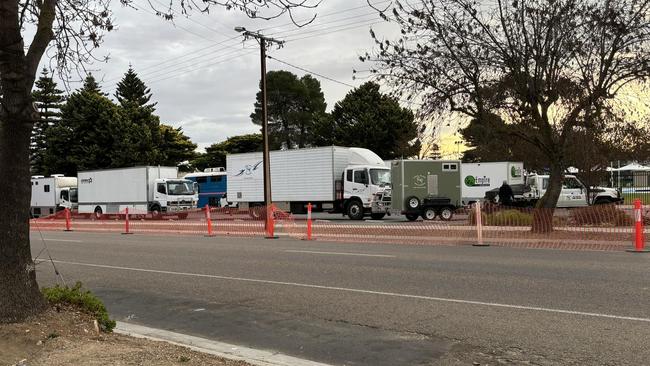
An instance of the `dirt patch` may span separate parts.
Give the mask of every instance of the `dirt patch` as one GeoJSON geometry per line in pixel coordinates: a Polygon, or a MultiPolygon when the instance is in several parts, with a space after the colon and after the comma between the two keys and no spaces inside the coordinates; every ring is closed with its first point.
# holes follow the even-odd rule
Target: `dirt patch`
{"type": "Polygon", "coordinates": [[[97,333],[92,317],[71,308],[57,309],[52,308],[38,316],[16,324],[0,324],[0,365],[38,365],[51,366],[74,365],[160,365],[164,366],[183,365],[249,366],[245,362],[226,360],[215,356],[199,353],[186,348],[165,343],[139,339],[117,334],[97,333]]]}

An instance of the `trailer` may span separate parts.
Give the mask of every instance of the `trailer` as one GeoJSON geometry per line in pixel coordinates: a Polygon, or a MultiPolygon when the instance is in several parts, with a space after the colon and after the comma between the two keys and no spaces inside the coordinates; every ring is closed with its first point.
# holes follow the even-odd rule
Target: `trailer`
{"type": "Polygon", "coordinates": [[[142,166],[138,167],[86,171],[78,172],[79,213],[86,214],[92,214],[99,218],[103,215],[123,214],[127,207],[130,213],[138,215],[152,214],[156,218],[172,215],[182,218],[187,217],[187,211],[197,208],[196,184],[187,179],[177,178],[178,172],[176,167],[142,166]]]}
{"type": "Polygon", "coordinates": [[[392,209],[398,213],[405,215],[409,221],[413,221],[421,217],[426,220],[434,220],[437,216],[444,220],[451,220],[454,212],[461,204],[461,162],[457,160],[394,160],[391,164],[392,186],[392,209]]]}
{"type": "MultiPolygon", "coordinates": [[[[366,149],[331,146],[327,147],[287,150],[270,152],[270,164],[272,201],[279,209],[295,213],[305,213],[307,205],[311,202],[314,212],[342,213],[352,219],[361,220],[367,215],[375,219],[381,219],[386,215],[390,207],[390,171],[375,153],[366,149]]],[[[227,196],[229,201],[239,205],[242,209],[262,207],[264,203],[264,186],[262,152],[257,153],[235,154],[227,155],[227,196]]]]}
{"type": "Polygon", "coordinates": [[[36,218],[53,214],[64,209],[75,209],[77,206],[77,177],[67,177],[56,174],[49,177],[39,176],[32,176],[31,181],[31,197],[30,212],[31,216],[36,218]]]}
{"type": "Polygon", "coordinates": [[[184,178],[190,180],[198,184],[198,207],[204,207],[208,205],[211,207],[223,207],[228,206],[226,191],[227,187],[227,174],[225,168],[221,167],[217,168],[207,168],[202,172],[190,173],[185,175],[184,178]]]}
{"type": "Polygon", "coordinates": [[[461,166],[461,176],[463,180],[462,187],[462,205],[469,205],[484,200],[487,192],[500,187],[505,180],[510,186],[523,185],[525,180],[524,175],[523,162],[483,162],[481,163],[463,163],[461,166]]]}

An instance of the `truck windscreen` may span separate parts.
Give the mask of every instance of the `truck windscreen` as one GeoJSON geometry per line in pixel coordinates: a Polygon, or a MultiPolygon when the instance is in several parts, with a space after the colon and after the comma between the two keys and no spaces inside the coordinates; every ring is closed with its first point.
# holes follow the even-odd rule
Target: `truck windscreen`
{"type": "Polygon", "coordinates": [[[78,201],[78,192],[77,188],[71,188],[70,191],[70,202],[75,203],[79,202],[78,201]]]}
{"type": "Polygon", "coordinates": [[[180,182],[168,182],[168,195],[193,195],[194,193],[193,186],[192,182],[188,181],[184,181],[180,182]]]}
{"type": "Polygon", "coordinates": [[[373,185],[381,186],[390,185],[391,183],[391,174],[390,170],[386,169],[369,169],[370,173],[371,181],[373,185]]]}

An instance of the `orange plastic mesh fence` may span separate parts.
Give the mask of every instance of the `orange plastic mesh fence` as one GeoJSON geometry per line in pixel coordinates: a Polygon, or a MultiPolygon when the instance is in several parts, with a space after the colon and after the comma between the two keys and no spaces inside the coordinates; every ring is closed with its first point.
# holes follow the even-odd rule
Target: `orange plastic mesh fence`
{"type": "MultiPolygon", "coordinates": [[[[476,244],[481,231],[483,243],[492,245],[543,248],[609,250],[622,250],[630,248],[633,244],[635,229],[633,206],[615,205],[600,205],[588,207],[556,210],[506,207],[489,205],[481,209],[481,224],[479,228],[475,207],[456,210],[450,220],[444,221],[439,218],[430,221],[421,219],[411,222],[402,217],[394,217],[389,220],[369,220],[365,222],[339,219],[324,219],[322,215],[312,221],[312,240],[348,242],[461,245],[476,244]]],[[[129,232],[136,234],[159,234],[208,235],[207,213],[204,208],[172,214],[166,214],[155,216],[150,213],[129,213],[129,232]]],[[[243,210],[235,208],[211,208],[209,214],[212,226],[212,235],[253,236],[266,236],[266,210],[262,208],[243,210]]],[[[104,215],[70,213],[70,226],[73,231],[126,232],[125,211],[116,214],[104,215]]],[[[273,206],[275,235],[307,240],[307,220],[302,216],[298,218],[273,206]]],[[[66,230],[66,214],[64,210],[48,217],[31,220],[32,230],[66,230]]],[[[650,224],[650,212],[645,206],[642,216],[646,225],[650,224]]]]}

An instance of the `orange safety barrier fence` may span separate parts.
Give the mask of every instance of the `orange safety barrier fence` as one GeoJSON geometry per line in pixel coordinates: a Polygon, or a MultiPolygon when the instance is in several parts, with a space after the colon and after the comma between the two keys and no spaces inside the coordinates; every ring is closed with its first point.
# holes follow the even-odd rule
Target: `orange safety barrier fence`
{"type": "MultiPolygon", "coordinates": [[[[600,250],[626,250],[634,247],[637,215],[646,225],[650,224],[650,213],[647,206],[635,212],[634,206],[600,205],[579,208],[550,210],[546,209],[506,207],[495,205],[457,209],[450,221],[443,221],[439,218],[429,221],[420,219],[411,223],[402,217],[364,222],[341,219],[312,219],[298,218],[273,206],[270,224],[266,223],[266,208],[257,208],[246,210],[226,207],[216,208],[202,208],[170,214],[154,215],[144,212],[129,212],[128,229],[126,221],[126,210],[113,214],[96,215],[64,210],[50,216],[31,220],[32,230],[62,230],[146,234],[163,234],[264,237],[268,234],[266,225],[273,225],[274,235],[302,239],[347,242],[462,245],[479,244],[519,247],[600,250]],[[481,219],[477,220],[478,211],[481,219]]],[[[641,228],[642,240],[649,231],[641,228]]]]}

